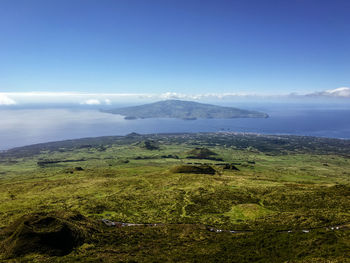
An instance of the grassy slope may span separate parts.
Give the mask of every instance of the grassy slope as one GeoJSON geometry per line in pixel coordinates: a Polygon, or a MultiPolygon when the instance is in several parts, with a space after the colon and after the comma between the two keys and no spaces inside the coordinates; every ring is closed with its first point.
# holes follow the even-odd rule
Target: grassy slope
{"type": "MultiPolygon", "coordinates": [[[[139,223],[170,223],[175,225],[113,229],[103,228],[96,242],[84,245],[69,255],[62,258],[51,258],[50,260],[68,262],[83,258],[92,262],[99,259],[108,262],[135,260],[140,261],[195,261],[202,262],[206,259],[212,261],[250,262],[254,261],[269,262],[293,260],[289,262],[322,262],[321,257],[336,262],[345,262],[350,247],[349,230],[333,232],[320,229],[307,233],[276,233],[280,229],[302,229],[340,224],[350,221],[350,195],[348,145],[338,141],[310,141],[307,149],[280,143],[260,143],[267,138],[252,137],[255,146],[266,149],[262,151],[243,144],[229,145],[238,137],[220,135],[180,136],[159,136],[160,150],[151,151],[141,147],[139,142],[154,136],[132,138],[125,144],[126,139],[110,140],[103,147],[99,144],[88,147],[77,145],[70,147],[54,147],[39,154],[22,157],[13,153],[1,157],[0,170],[0,227],[5,227],[22,215],[34,212],[65,210],[77,211],[93,219],[106,218],[117,221],[139,223]],[[218,175],[176,174],[169,171],[172,166],[188,162],[217,163],[209,160],[185,160],[186,152],[203,144],[227,162],[235,162],[240,171],[222,170],[218,168],[218,175]],[[224,229],[242,229],[257,231],[251,234],[211,233],[202,226],[210,225],[224,229]],[[38,166],[37,161],[48,160],[87,160],[76,162],[49,164],[43,167],[38,166]],[[325,156],[323,149],[339,143],[339,154],[334,150],[325,156]],[[181,159],[161,158],[162,155],[177,155],[181,159]],[[76,166],[82,167],[85,171],[73,171],[76,166]]],[[[45,255],[29,255],[27,260],[49,260],[45,255]]],[[[306,145],[304,137],[300,145],[306,145]]],[[[243,136],[239,141],[248,139],[243,136]]]]}

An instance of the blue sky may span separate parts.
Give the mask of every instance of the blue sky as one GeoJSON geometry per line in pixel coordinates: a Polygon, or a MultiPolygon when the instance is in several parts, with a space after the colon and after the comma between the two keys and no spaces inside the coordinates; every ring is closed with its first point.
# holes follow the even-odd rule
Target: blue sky
{"type": "Polygon", "coordinates": [[[222,0],[202,1],[188,0],[114,0],[0,0],[0,92],[64,92],[101,93],[164,93],[168,92],[185,93],[264,93],[269,94],[308,93],[350,86],[350,0],[292,0],[286,1],[252,0],[230,1],[222,0]]]}

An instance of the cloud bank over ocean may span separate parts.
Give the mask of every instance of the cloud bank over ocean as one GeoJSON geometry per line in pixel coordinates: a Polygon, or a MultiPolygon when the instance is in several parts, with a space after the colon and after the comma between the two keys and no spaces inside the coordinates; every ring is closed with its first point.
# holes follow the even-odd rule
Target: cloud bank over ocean
{"type": "Polygon", "coordinates": [[[341,88],[332,89],[334,90],[329,90],[321,92],[317,92],[309,94],[308,95],[308,96],[323,97],[333,97],[346,98],[350,98],[350,88],[348,87],[339,87],[341,88]]]}
{"type": "Polygon", "coordinates": [[[159,94],[135,93],[90,93],[68,92],[8,92],[0,93],[0,106],[9,106],[25,104],[47,104],[54,103],[75,104],[95,106],[98,105],[110,105],[114,103],[127,102],[150,101],[172,99],[205,101],[206,100],[220,100],[251,99],[274,99],[278,98],[289,99],[318,98],[329,99],[350,99],[350,87],[341,87],[335,89],[305,94],[297,94],[293,93],[289,94],[269,94],[247,93],[241,92],[223,93],[188,94],[173,92],[168,92],[159,94]]]}
{"type": "Polygon", "coordinates": [[[16,101],[12,99],[8,96],[5,94],[1,94],[0,92],[0,105],[4,105],[6,106],[11,105],[15,105],[16,103],[16,101]]]}

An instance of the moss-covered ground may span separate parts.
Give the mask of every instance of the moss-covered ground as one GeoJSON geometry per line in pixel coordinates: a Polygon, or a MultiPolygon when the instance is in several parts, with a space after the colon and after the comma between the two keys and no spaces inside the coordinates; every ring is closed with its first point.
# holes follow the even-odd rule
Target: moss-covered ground
{"type": "Polygon", "coordinates": [[[44,144],[11,150],[0,154],[0,234],[0,261],[9,262],[350,262],[350,141],[288,136],[268,136],[225,134],[216,134],[131,135],[123,137],[109,137],[44,144]],[[15,243],[13,234],[10,230],[24,216],[39,213],[58,213],[79,213],[89,220],[89,224],[96,228],[85,241],[77,246],[67,255],[53,256],[40,250],[24,254],[10,254],[3,252],[15,243]],[[216,174],[177,173],[175,167],[187,166],[207,164],[216,170],[216,174]],[[101,219],[132,223],[160,223],[158,226],[108,227],[101,223],[101,219]],[[205,149],[217,154],[204,159],[190,157],[190,153],[195,149],[205,149]],[[249,231],[244,233],[214,232],[208,231],[208,225],[222,230],[249,231]],[[233,164],[238,170],[224,169],[225,164],[233,164]],[[154,143],[157,147],[143,147],[154,143]],[[332,230],[333,225],[342,227],[332,230]]]}

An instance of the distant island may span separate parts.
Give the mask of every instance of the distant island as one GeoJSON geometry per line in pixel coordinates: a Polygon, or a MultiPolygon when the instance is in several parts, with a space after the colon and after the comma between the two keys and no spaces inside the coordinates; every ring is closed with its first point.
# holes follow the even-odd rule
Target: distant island
{"type": "Polygon", "coordinates": [[[185,120],[208,119],[220,119],[243,118],[267,118],[268,114],[256,111],[252,111],[231,107],[226,107],[189,101],[173,100],[167,100],[138,106],[119,108],[108,110],[100,110],[103,112],[122,115],[127,120],[151,118],[176,118],[185,120]]]}

